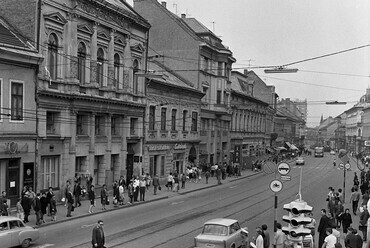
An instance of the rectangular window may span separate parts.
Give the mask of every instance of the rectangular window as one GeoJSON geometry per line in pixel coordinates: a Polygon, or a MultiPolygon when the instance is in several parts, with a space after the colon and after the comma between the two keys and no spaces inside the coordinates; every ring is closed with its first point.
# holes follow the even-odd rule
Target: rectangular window
{"type": "Polygon", "coordinates": [[[221,95],[222,91],[221,90],[217,90],[216,103],[217,104],[221,104],[221,95]]]}
{"type": "Polygon", "coordinates": [[[155,113],[156,107],[154,106],[150,106],[149,111],[149,130],[155,130],[155,113]]]}
{"type": "Polygon", "coordinates": [[[223,76],[223,63],[222,62],[218,62],[218,76],[223,76]]]}
{"type": "Polygon", "coordinates": [[[105,135],[105,117],[103,116],[95,116],[95,135],[105,135]]]}
{"type": "Polygon", "coordinates": [[[120,135],[120,130],[119,126],[120,126],[119,124],[120,118],[116,116],[112,116],[111,119],[111,135],[114,136],[120,135]]]}
{"type": "Polygon", "coordinates": [[[176,129],[176,120],[177,110],[175,109],[172,110],[171,119],[171,130],[175,131],[176,129]]]}
{"type": "Polygon", "coordinates": [[[192,112],[192,118],[191,131],[197,131],[198,115],[198,113],[196,112],[192,112]]]}
{"type": "Polygon", "coordinates": [[[203,101],[207,102],[208,100],[208,87],[203,87],[203,93],[205,94],[203,98],[203,101]]]}
{"type": "Polygon", "coordinates": [[[79,135],[87,135],[88,133],[88,124],[87,115],[78,114],[76,118],[76,134],[79,135]]]}
{"type": "Polygon", "coordinates": [[[85,172],[86,170],[86,156],[82,156],[84,157],[76,157],[75,171],[76,173],[79,172],[85,172]]]}
{"type": "Polygon", "coordinates": [[[161,111],[161,130],[166,130],[166,113],[167,109],[166,108],[162,108],[161,111]]]}
{"type": "Polygon", "coordinates": [[[57,126],[57,119],[58,113],[54,112],[47,111],[46,118],[46,133],[49,134],[56,134],[57,132],[56,128],[57,126]]]}
{"type": "Polygon", "coordinates": [[[131,118],[130,121],[130,134],[133,135],[138,135],[137,128],[138,123],[138,119],[136,118],[131,118]]]}
{"type": "Polygon", "coordinates": [[[13,82],[11,82],[11,120],[14,120],[18,121],[23,120],[23,83],[13,82]]]}
{"type": "Polygon", "coordinates": [[[104,169],[103,165],[104,155],[97,155],[99,156],[95,156],[94,161],[94,171],[93,182],[98,185],[103,185],[105,181],[105,178],[102,177],[98,177],[99,171],[102,171],[103,167],[104,169]]]}
{"type": "Polygon", "coordinates": [[[188,112],[189,111],[185,110],[183,112],[183,131],[186,131],[187,120],[187,116],[188,112]]]}
{"type": "Polygon", "coordinates": [[[48,189],[49,187],[58,188],[59,186],[59,175],[60,157],[58,156],[44,156],[42,157],[41,158],[40,179],[39,181],[38,179],[38,188],[41,190],[48,189]]]}

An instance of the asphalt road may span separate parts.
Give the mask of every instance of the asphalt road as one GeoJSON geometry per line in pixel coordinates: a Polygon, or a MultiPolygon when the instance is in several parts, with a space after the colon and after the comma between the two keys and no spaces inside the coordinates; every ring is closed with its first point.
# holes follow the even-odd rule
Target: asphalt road
{"type": "MultiPolygon", "coordinates": [[[[202,224],[209,219],[221,217],[238,219],[243,227],[248,227],[252,237],[255,233],[255,228],[265,223],[269,228],[271,239],[273,235],[274,207],[274,193],[268,188],[275,175],[259,174],[252,177],[242,179],[216,187],[202,190],[158,201],[110,212],[103,213],[40,228],[41,238],[33,247],[91,247],[91,231],[98,219],[104,220],[104,227],[107,247],[146,248],[189,248],[194,246],[193,238],[201,231],[202,224]]],[[[285,204],[296,199],[299,186],[300,168],[302,168],[302,198],[314,207],[314,218],[319,221],[321,208],[326,208],[326,198],[328,187],[343,188],[343,171],[333,167],[332,163],[334,156],[326,153],[324,158],[306,157],[306,164],[301,167],[291,164],[291,181],[284,182],[282,191],[278,193],[277,221],[285,225],[281,216],[287,213],[281,208],[285,204]]],[[[346,189],[346,207],[351,206],[348,202],[353,178],[353,171],[357,170],[355,163],[352,163],[352,170],[347,172],[346,189]]],[[[358,226],[358,217],[354,217],[354,227],[358,226]]]]}

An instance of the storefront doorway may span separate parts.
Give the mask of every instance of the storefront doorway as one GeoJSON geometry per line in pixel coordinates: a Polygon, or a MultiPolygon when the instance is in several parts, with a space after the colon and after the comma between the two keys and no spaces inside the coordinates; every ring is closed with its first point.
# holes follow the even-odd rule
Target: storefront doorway
{"type": "Polygon", "coordinates": [[[10,204],[11,206],[15,206],[18,199],[19,199],[20,183],[20,178],[19,180],[20,174],[20,159],[10,159],[8,163],[7,173],[7,177],[6,190],[8,199],[10,199],[10,204]]]}

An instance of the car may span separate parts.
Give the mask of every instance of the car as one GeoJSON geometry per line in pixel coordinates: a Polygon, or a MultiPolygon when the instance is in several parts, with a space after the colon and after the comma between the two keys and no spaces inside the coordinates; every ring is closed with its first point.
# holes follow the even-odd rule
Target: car
{"type": "Polygon", "coordinates": [[[0,216],[0,241],[1,247],[7,247],[20,246],[23,248],[29,247],[31,242],[35,241],[40,238],[39,230],[29,226],[25,225],[23,221],[17,217],[9,216],[0,216]]]}
{"type": "Polygon", "coordinates": [[[208,247],[217,248],[227,248],[234,247],[236,248],[241,246],[243,241],[243,234],[247,228],[241,228],[238,221],[234,219],[221,218],[217,218],[208,221],[204,223],[203,228],[201,233],[194,238],[195,248],[205,247],[210,248],[208,247]]]}
{"type": "Polygon", "coordinates": [[[331,150],[330,153],[330,155],[335,155],[337,153],[333,150],[331,150]]]}
{"type": "Polygon", "coordinates": [[[296,160],[296,165],[304,165],[305,163],[304,158],[302,157],[297,157],[296,160]]]}

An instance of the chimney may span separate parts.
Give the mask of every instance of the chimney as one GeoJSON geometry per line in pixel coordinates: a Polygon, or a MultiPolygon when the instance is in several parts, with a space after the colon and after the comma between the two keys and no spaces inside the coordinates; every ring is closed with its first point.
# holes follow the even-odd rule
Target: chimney
{"type": "Polygon", "coordinates": [[[163,1],[161,3],[164,8],[166,8],[166,3],[167,2],[163,1]]]}
{"type": "Polygon", "coordinates": [[[247,75],[248,73],[248,69],[244,69],[244,75],[247,75]]]}
{"type": "Polygon", "coordinates": [[[186,14],[181,14],[181,18],[186,18],[186,14]]]}

